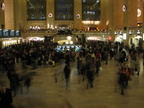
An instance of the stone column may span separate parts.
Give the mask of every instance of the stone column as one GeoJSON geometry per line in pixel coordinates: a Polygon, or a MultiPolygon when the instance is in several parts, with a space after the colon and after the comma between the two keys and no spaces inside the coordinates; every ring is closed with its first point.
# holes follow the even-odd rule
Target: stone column
{"type": "MultiPolygon", "coordinates": [[[[108,27],[109,32],[110,30],[110,37],[112,38],[109,38],[111,42],[112,40],[112,43],[115,39],[114,30],[115,32],[114,22],[115,18],[114,20],[114,1],[116,0],[106,0],[108,1],[103,0],[106,2],[107,6],[106,10],[108,10],[106,15],[107,17],[106,23],[107,23],[107,20],[109,22],[108,27]]],[[[106,24],[105,24],[105,25],[106,25],[106,24]]]]}
{"type": "Polygon", "coordinates": [[[0,8],[0,29],[3,29],[4,27],[4,17],[5,7],[4,9],[5,5],[6,4],[2,4],[5,2],[2,0],[0,0],[0,5],[2,6],[3,5],[3,7],[0,8]]]}
{"type": "Polygon", "coordinates": [[[131,35],[129,34],[129,30],[133,30],[137,29],[137,25],[138,21],[137,15],[138,1],[139,0],[131,0],[129,1],[128,2],[128,10],[127,8],[128,14],[128,21],[127,19],[128,23],[127,21],[128,28],[127,35],[127,43],[130,47],[131,46],[130,41],[131,39],[134,40],[136,39],[133,39],[135,35],[136,34],[131,35]]]}
{"type": "MultiPolygon", "coordinates": [[[[144,41],[144,16],[143,14],[142,23],[142,37],[144,41]]],[[[143,6],[142,13],[144,13],[144,0],[143,1],[143,6]]],[[[143,40],[142,47],[144,50],[144,42],[143,40]]]]}
{"type": "MultiPolygon", "coordinates": [[[[109,22],[108,13],[110,12],[107,12],[111,9],[108,9],[109,7],[107,0],[101,0],[100,3],[101,1],[100,10],[100,23],[99,28],[102,29],[106,29],[106,22],[108,21],[109,22]]],[[[108,23],[108,28],[109,26],[109,25],[108,23]]]]}
{"type": "Polygon", "coordinates": [[[128,10],[129,10],[128,2],[129,1],[125,0],[123,2],[122,11],[123,9],[123,37],[125,33],[126,35],[126,39],[123,39],[124,44],[127,45],[128,43],[128,14],[129,14],[128,10]]]}
{"type": "Polygon", "coordinates": [[[14,3],[14,28],[15,30],[19,29],[23,29],[26,28],[27,18],[27,0],[15,0],[13,1],[14,3]]]}
{"type": "Polygon", "coordinates": [[[4,0],[5,6],[5,11],[4,15],[5,23],[5,29],[9,29],[13,30],[14,28],[14,9],[13,0],[4,0]]]}
{"type": "Polygon", "coordinates": [[[55,11],[54,13],[55,8],[53,7],[55,7],[54,0],[46,0],[46,16],[47,22],[46,20],[47,28],[51,28],[52,27],[57,26],[57,24],[55,24],[55,17],[54,19],[55,15],[55,11]]]}
{"type": "Polygon", "coordinates": [[[74,20],[73,24],[74,22],[73,27],[77,29],[82,29],[83,28],[82,19],[82,0],[74,0],[74,20]]]}

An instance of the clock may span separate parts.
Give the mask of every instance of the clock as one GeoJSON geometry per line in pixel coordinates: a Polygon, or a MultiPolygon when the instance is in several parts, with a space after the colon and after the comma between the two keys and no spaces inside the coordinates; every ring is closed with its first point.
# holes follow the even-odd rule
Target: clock
{"type": "Polygon", "coordinates": [[[123,5],[122,10],[125,12],[127,9],[126,5],[123,5]]]}
{"type": "Polygon", "coordinates": [[[80,14],[78,14],[77,13],[76,18],[80,18],[80,14]]]}
{"type": "Polygon", "coordinates": [[[49,18],[53,17],[52,13],[49,13],[48,16],[49,18]]]}

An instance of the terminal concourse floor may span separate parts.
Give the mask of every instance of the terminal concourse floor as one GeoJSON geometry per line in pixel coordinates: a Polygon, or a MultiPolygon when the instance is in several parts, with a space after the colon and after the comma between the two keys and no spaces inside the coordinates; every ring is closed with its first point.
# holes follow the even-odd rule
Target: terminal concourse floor
{"type": "MultiPolygon", "coordinates": [[[[132,81],[129,82],[129,85],[124,96],[119,93],[121,92],[117,84],[118,75],[116,74],[118,70],[118,66],[117,66],[115,61],[109,59],[109,63],[107,65],[102,62],[102,70],[99,75],[95,77],[94,86],[93,88],[86,89],[86,80],[83,82],[78,79],[82,78],[77,74],[76,63],[77,62],[71,62],[71,75],[70,84],[68,88],[66,90],[65,83],[65,82],[62,77],[62,74],[64,66],[64,61],[62,61],[56,64],[56,67],[48,66],[40,66],[36,69],[32,70],[30,69],[31,67],[26,71],[31,72],[36,72],[36,75],[32,77],[32,84],[30,88],[30,91],[27,95],[26,90],[27,89],[23,87],[24,91],[22,95],[18,90],[17,96],[13,97],[13,105],[17,108],[143,108],[144,106],[144,77],[142,61],[140,59],[141,65],[141,71],[139,76],[135,75],[132,75],[132,81]],[[55,73],[57,77],[57,84],[55,81],[55,73]]],[[[1,74],[0,79],[1,81],[5,82],[6,86],[9,87],[9,83],[5,73],[0,73],[1,74]]],[[[23,70],[19,69],[21,68],[20,64],[17,64],[16,68],[19,73],[23,70]]]]}

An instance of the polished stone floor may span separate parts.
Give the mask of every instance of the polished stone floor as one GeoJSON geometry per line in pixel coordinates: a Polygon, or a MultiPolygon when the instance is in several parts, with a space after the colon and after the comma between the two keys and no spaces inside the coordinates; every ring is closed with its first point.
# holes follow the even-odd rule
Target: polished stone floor
{"type": "MultiPolygon", "coordinates": [[[[36,75],[32,77],[32,84],[30,88],[30,91],[27,95],[26,90],[26,88],[23,88],[25,93],[21,94],[18,92],[16,97],[13,97],[13,105],[17,108],[143,108],[144,106],[144,77],[143,66],[142,64],[143,62],[140,58],[141,67],[141,71],[139,76],[135,75],[132,75],[132,81],[130,81],[125,95],[121,95],[119,86],[117,84],[118,75],[116,74],[118,70],[118,66],[117,66],[115,61],[113,60],[109,60],[108,66],[102,62],[102,70],[99,75],[95,77],[94,86],[94,88],[91,88],[87,89],[86,86],[86,81],[82,82],[81,80],[81,76],[77,75],[76,62],[71,62],[71,73],[70,84],[68,88],[65,87],[65,81],[63,80],[63,76],[62,74],[64,66],[64,62],[62,61],[56,64],[56,67],[48,66],[40,66],[36,69],[32,70],[31,71],[30,66],[27,72],[36,72],[36,75]],[[55,76],[57,76],[57,82],[55,82],[55,76]]],[[[1,74],[1,81],[4,81],[7,87],[9,87],[9,83],[7,79],[6,74],[2,73],[1,74]]],[[[17,64],[16,68],[18,73],[21,73],[22,71],[20,68],[20,64],[17,64]]]]}

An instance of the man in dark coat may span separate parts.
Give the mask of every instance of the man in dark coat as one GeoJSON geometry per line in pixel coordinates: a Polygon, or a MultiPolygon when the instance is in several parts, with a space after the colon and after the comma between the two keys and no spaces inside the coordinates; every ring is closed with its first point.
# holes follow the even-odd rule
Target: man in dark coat
{"type": "Polygon", "coordinates": [[[19,87],[19,77],[17,73],[15,72],[13,72],[10,80],[10,87],[12,91],[14,94],[14,96],[16,96],[18,87],[19,87]]]}
{"type": "Polygon", "coordinates": [[[127,78],[126,74],[122,72],[121,74],[120,72],[119,81],[118,82],[121,88],[121,95],[125,95],[124,90],[126,87],[127,78]]]}
{"type": "Polygon", "coordinates": [[[13,101],[12,100],[12,96],[11,89],[7,88],[6,89],[3,85],[0,89],[0,108],[11,108],[11,105],[13,101]]]}
{"type": "Polygon", "coordinates": [[[87,88],[89,88],[90,85],[90,88],[93,88],[94,75],[94,73],[92,69],[88,69],[86,72],[87,80],[88,80],[87,84],[87,88]]]}
{"type": "Polygon", "coordinates": [[[68,86],[70,78],[70,68],[69,63],[65,65],[64,70],[64,75],[66,82],[66,88],[68,86]]]}
{"type": "Polygon", "coordinates": [[[100,74],[99,73],[99,69],[101,65],[100,59],[98,58],[97,58],[95,63],[96,71],[96,75],[100,74]]]}

